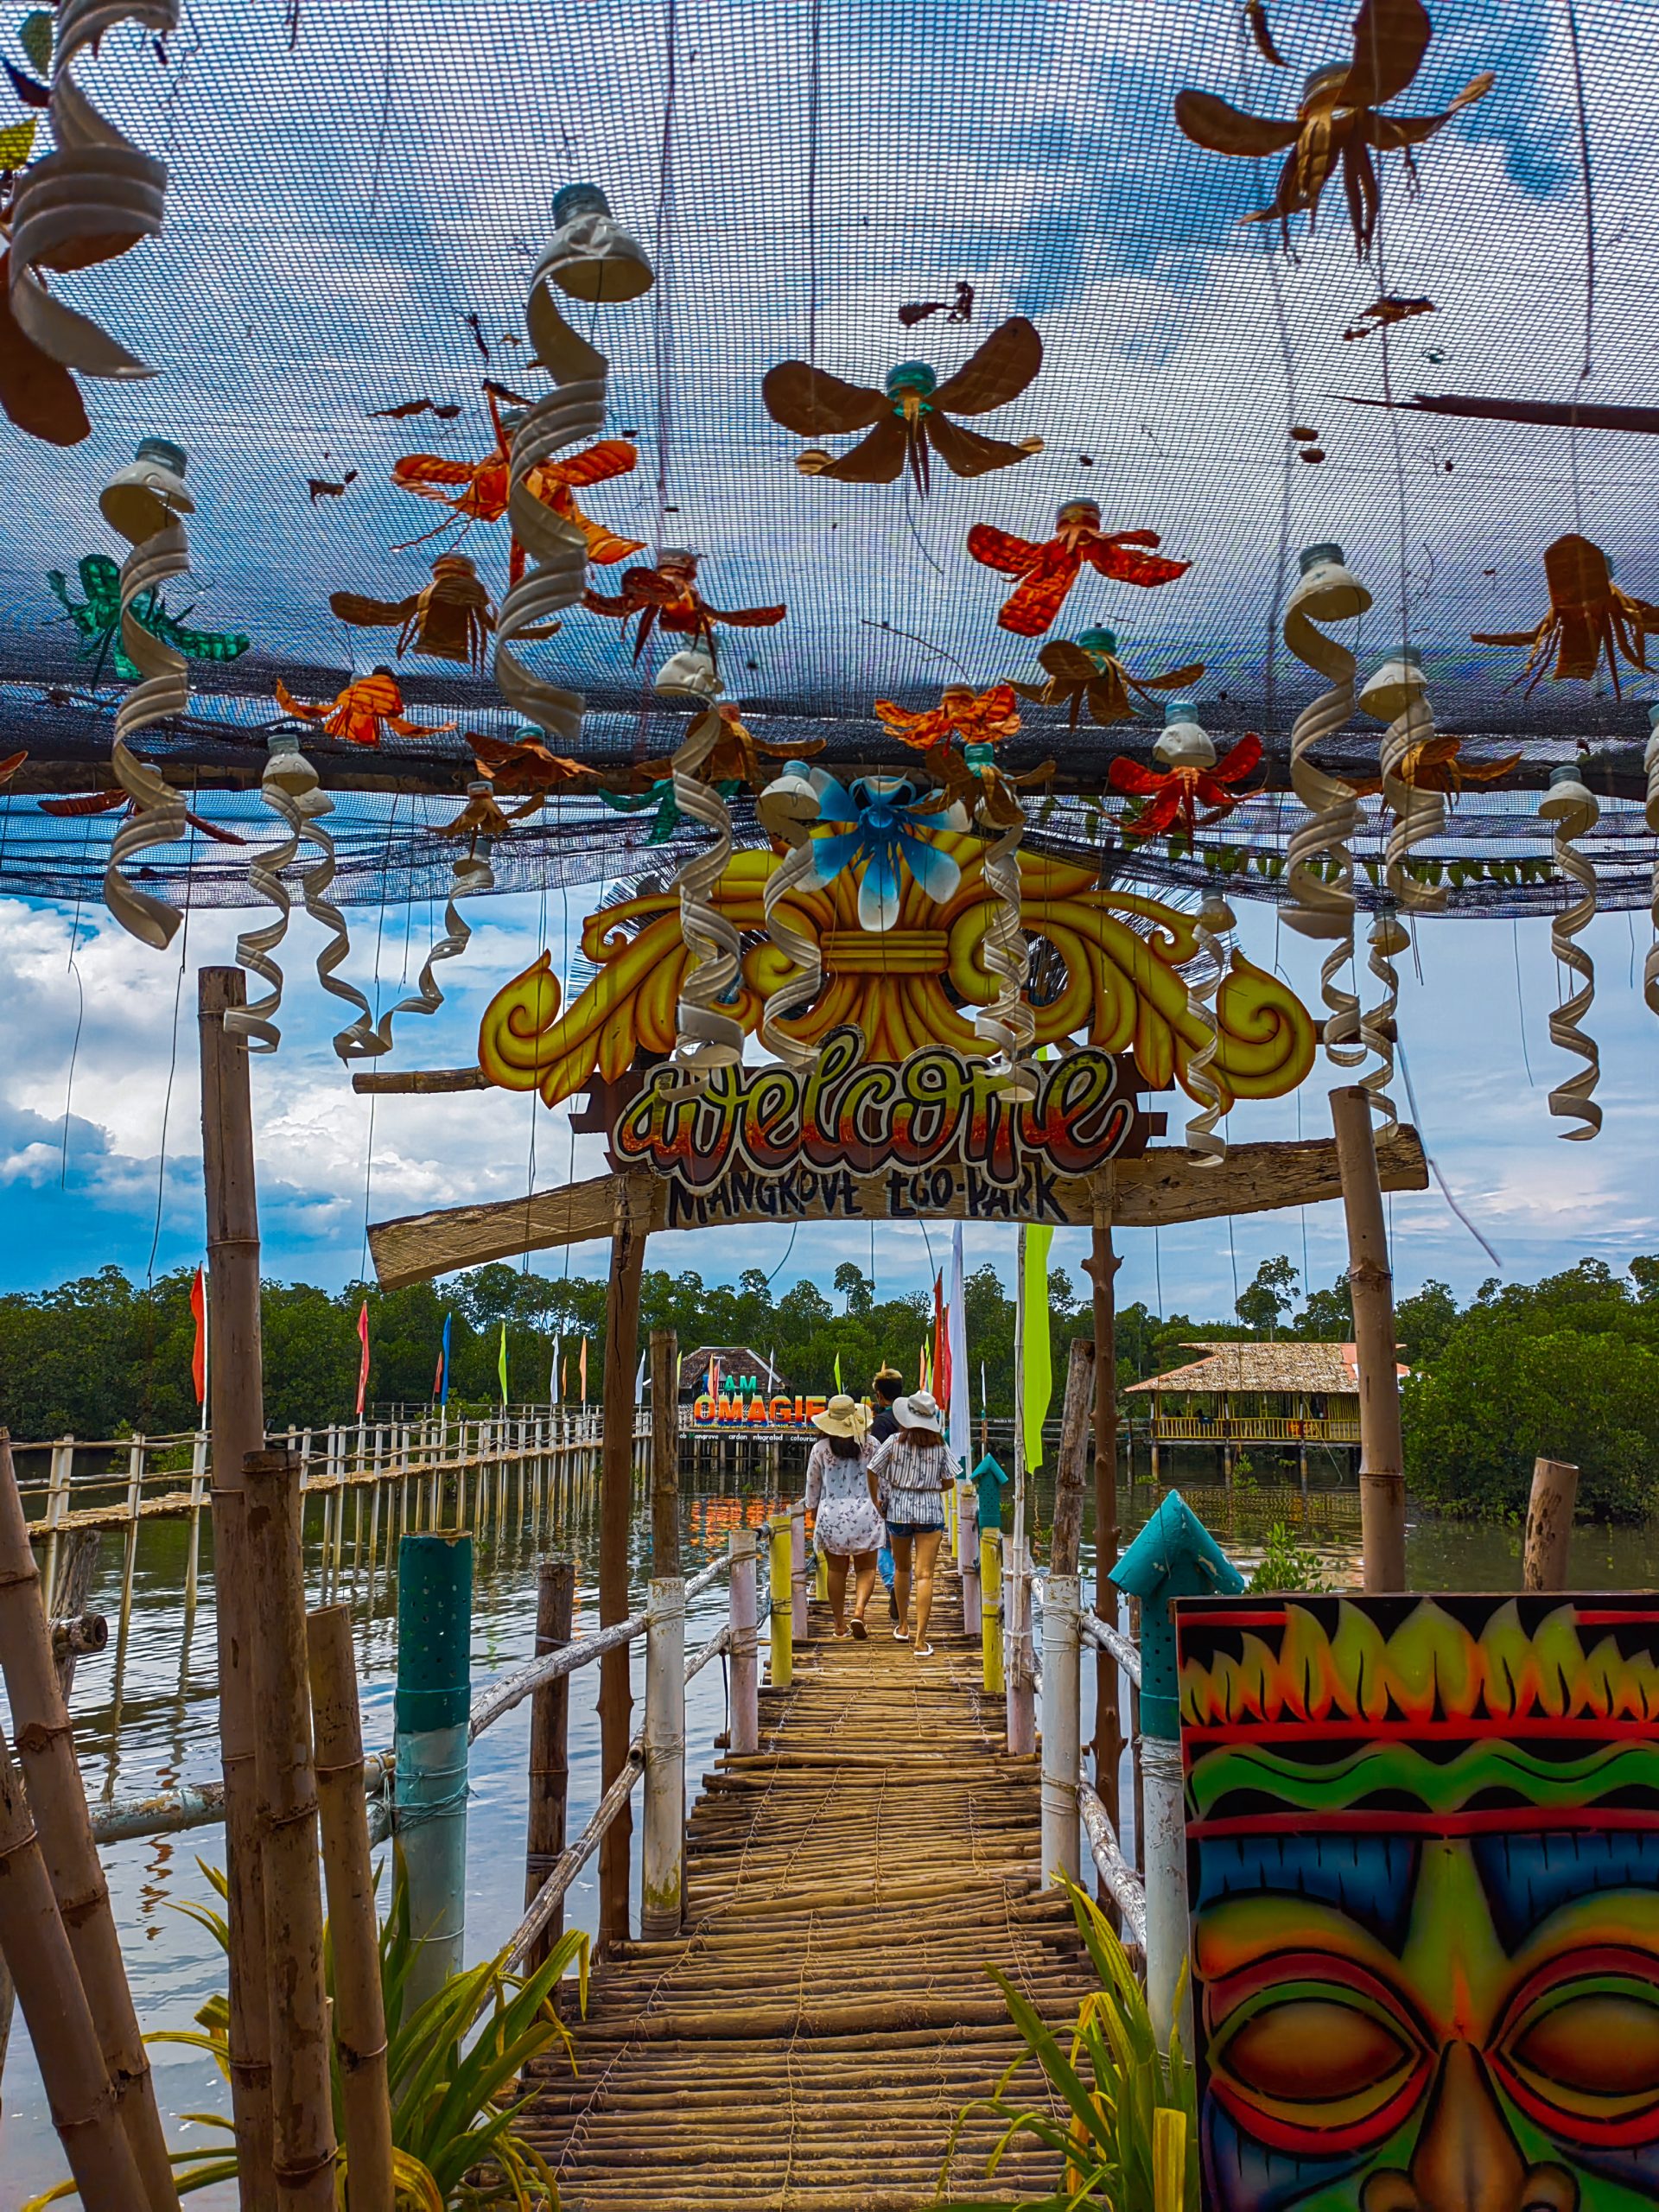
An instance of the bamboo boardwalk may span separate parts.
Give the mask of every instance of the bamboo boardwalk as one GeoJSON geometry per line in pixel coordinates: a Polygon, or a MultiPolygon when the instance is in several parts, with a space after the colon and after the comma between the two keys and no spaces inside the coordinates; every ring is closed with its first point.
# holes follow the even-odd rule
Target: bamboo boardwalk
{"type": "MultiPolygon", "coordinates": [[[[558,2171],[563,2212],[912,2212],[933,2202],[950,2124],[963,2104],[988,2089],[1020,2047],[984,1964],[1001,1967],[1056,2027],[1068,2026],[1093,1978],[1062,1897],[1039,1891],[1038,1766],[1001,1752],[1002,1707],[981,1691],[978,1639],[964,1637],[955,1573],[944,1572],[929,1662],[893,1640],[879,1586],[868,1643],[834,1641],[825,1605],[812,1604],[810,1641],[797,1647],[792,1687],[761,1692],[760,1750],[708,1776],[688,1823],[686,1932],[679,1938],[622,1947],[595,1968],[586,2020],[575,2028],[577,2072],[550,2060],[526,2128],[558,2171]]],[[[982,2178],[991,2126],[965,2131],[952,2173],[952,2195],[981,2200],[1052,2188],[1052,2164],[1030,2147],[1010,2152],[993,2187],[982,2178]]]]}

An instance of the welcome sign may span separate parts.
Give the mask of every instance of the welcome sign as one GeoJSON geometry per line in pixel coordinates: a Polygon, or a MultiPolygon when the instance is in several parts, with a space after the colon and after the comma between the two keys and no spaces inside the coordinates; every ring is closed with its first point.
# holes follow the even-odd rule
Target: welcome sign
{"type": "Polygon", "coordinates": [[[1014,1100],[981,1062],[940,1045],[924,1046],[899,1064],[866,1061],[863,1033],[849,1025],[830,1033],[815,1065],[803,1072],[776,1064],[720,1070],[701,1091],[684,1093],[677,1071],[661,1066],[614,1120],[611,1160],[619,1172],[649,1170],[668,1184],[667,1227],[761,1217],[864,1218],[872,1210],[866,1192],[875,1184],[887,1217],[904,1219],[957,1207],[970,1217],[1065,1222],[1070,1217],[1057,1185],[1116,1159],[1144,1154],[1152,1126],[1138,1108],[1134,1062],[1089,1047],[1039,1065],[1039,1088],[1031,1102],[1014,1100]]]}

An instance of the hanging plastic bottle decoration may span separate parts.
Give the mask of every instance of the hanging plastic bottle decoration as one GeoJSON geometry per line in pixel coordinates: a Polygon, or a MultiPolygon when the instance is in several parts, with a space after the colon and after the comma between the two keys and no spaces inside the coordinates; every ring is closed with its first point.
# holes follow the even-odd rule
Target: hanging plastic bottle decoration
{"type": "Polygon", "coordinates": [[[569,747],[579,739],[585,705],[582,696],[534,674],[515,647],[545,632],[545,625],[582,598],[589,551],[588,538],[575,522],[559,517],[534,488],[561,452],[599,438],[605,426],[608,375],[607,358],[571,328],[553,299],[551,284],[583,301],[625,301],[639,296],[654,281],[651,265],[639,243],[614,226],[603,194],[592,185],[574,185],[559,193],[555,202],[556,236],[531,278],[525,326],[537,365],[553,378],[555,390],[528,410],[512,435],[508,513],[512,534],[527,557],[527,571],[502,601],[496,622],[495,681],[515,714],[569,747]]]}
{"type": "Polygon", "coordinates": [[[145,850],[183,842],[188,827],[183,797],[130,750],[129,741],[144,728],[182,714],[189,699],[188,671],[183,654],[140,625],[134,607],[155,595],[168,580],[188,572],[191,556],[181,517],[194,512],[194,500],[183,481],[188,459],[183,448],[159,437],[142,441],[134,461],[111,480],[99,502],[107,522],[133,546],[121,570],[121,645],[141,679],[125,696],[115,718],[111,767],[135,809],[114,836],[104,885],[106,905],[116,919],[133,935],[158,951],[168,947],[182,918],[179,910],[165,900],[139,891],[124,872],[127,864],[145,850]]]}
{"type": "MultiPolygon", "coordinates": [[[[9,282],[11,314],[22,344],[69,370],[98,378],[128,379],[149,377],[155,372],[90,318],[77,312],[38,280],[36,269],[68,272],[113,259],[162,230],[168,174],[166,163],[145,154],[100,113],[77,81],[73,65],[127,20],[161,37],[178,28],[179,0],[60,0],[55,23],[48,115],[55,144],[54,152],[27,168],[18,180],[11,213],[9,282]]],[[[85,427],[68,435],[36,431],[71,443],[85,427]]]]}
{"type": "Polygon", "coordinates": [[[1189,1092],[1201,1102],[1200,1110],[1187,1122],[1185,1134],[1188,1148],[1199,1156],[1194,1164],[1205,1167],[1217,1166],[1226,1157],[1226,1143],[1214,1134],[1224,1109],[1223,1091],[1209,1071],[1219,1047],[1215,1011],[1217,995],[1229,963],[1225,938],[1236,922],[1232,909],[1218,893],[1211,893],[1205,899],[1193,922],[1199,950],[1185,969],[1188,1016],[1205,1031],[1205,1042],[1185,1064],[1185,1080],[1189,1092]]]}
{"type": "Polygon", "coordinates": [[[715,786],[699,772],[722,737],[726,718],[736,719],[736,708],[719,702],[720,683],[710,652],[699,645],[674,654],[659,672],[654,687],[660,695],[697,700],[702,707],[671,761],[675,802],[682,815],[709,832],[714,842],[686,860],[674,880],[679,894],[682,936],[690,958],[678,1001],[674,1066],[681,1072],[680,1094],[702,1089],[715,1069],[741,1062],[744,1037],[742,1025],[723,1007],[739,978],[742,947],[735,926],[714,904],[716,888],[733,855],[733,825],[729,808],[715,786]]]}
{"type": "MultiPolygon", "coordinates": [[[[342,1058],[378,1056],[392,1049],[392,1023],[401,1014],[430,1016],[441,1008],[444,996],[432,973],[436,963],[461,957],[473,934],[455,904],[461,897],[480,895],[494,888],[495,879],[491,863],[492,839],[480,836],[468,852],[457,856],[452,865],[452,878],[444,912],[444,933],[435,942],[419,971],[414,993],[389,1007],[370,1031],[359,1023],[334,1040],[342,1058]],[[353,1039],[350,1052],[341,1048],[346,1037],[353,1039]]],[[[478,785],[468,787],[476,795],[478,785]]]]}
{"type": "Polygon", "coordinates": [[[1288,841],[1287,925],[1309,938],[1333,943],[1321,969],[1322,997],[1329,1012],[1324,1030],[1326,1054],[1338,1066],[1356,1067],[1366,1056],[1359,1043],[1357,995],[1341,987],[1339,977],[1353,958],[1354,918],[1353,861],[1348,842],[1358,821],[1358,806],[1353,786],[1316,766],[1311,756],[1314,746],[1342,728],[1354,712],[1356,656],[1320,626],[1356,618],[1370,607],[1371,594],[1344,565],[1340,545],[1323,543],[1305,548],[1300,556],[1300,576],[1289,598],[1283,621],[1284,643],[1295,656],[1327,679],[1330,687],[1303,709],[1293,728],[1289,780],[1306,816],[1288,841]]]}
{"type": "MultiPolygon", "coordinates": [[[[1030,963],[1030,943],[1023,926],[1019,851],[1027,826],[1023,808],[1013,793],[1004,793],[1005,809],[993,823],[989,792],[976,811],[982,827],[1000,827],[1000,832],[984,851],[981,878],[994,897],[982,944],[982,963],[997,983],[997,993],[990,1005],[976,1009],[974,1023],[976,1037],[992,1049],[988,1071],[1013,1099],[1025,1103],[1036,1097],[1039,1078],[1029,1058],[1035,1034],[1035,1015],[1026,995],[1030,963]]],[[[988,744],[964,747],[963,758],[970,767],[980,766],[974,755],[982,753],[987,767],[995,759],[988,744]]]]}
{"type": "Polygon", "coordinates": [[[1382,984],[1382,997],[1360,1016],[1360,1040],[1369,1053],[1376,1056],[1377,1064],[1360,1077],[1361,1086],[1369,1092],[1374,1114],[1389,1127],[1397,1123],[1399,1113],[1388,1090],[1394,1080],[1399,980],[1394,960],[1411,947],[1411,933],[1390,902],[1377,909],[1368,937],[1370,972],[1382,984]]]}
{"type": "Polygon", "coordinates": [[[815,881],[815,848],[811,830],[820,817],[821,790],[830,779],[803,760],[791,760],[758,796],[757,810],[761,825],[775,845],[785,849],[779,866],[767,877],[762,897],[769,941],[780,958],[791,970],[765,1001],[760,1024],[761,1044],[787,1065],[804,1071],[815,1064],[820,1049],[792,1037],[780,1026],[791,1015],[812,1005],[823,981],[822,951],[817,938],[791,919],[791,902],[815,881]]]}
{"type": "Polygon", "coordinates": [[[1360,710],[1389,724],[1380,742],[1381,790],[1391,818],[1385,857],[1385,876],[1393,898],[1408,911],[1434,912],[1445,906],[1446,887],[1425,883],[1408,873],[1406,866],[1414,848],[1446,832],[1446,814],[1444,792],[1418,778],[1418,766],[1434,747],[1437,734],[1420,656],[1414,649],[1405,648],[1377,668],[1358,694],[1360,710]]]}
{"type": "Polygon", "coordinates": [[[268,755],[259,789],[264,804],[287,826],[289,836],[279,846],[257,853],[248,864],[249,888],[277,909],[276,919],[264,927],[243,932],[237,939],[236,962],[267,985],[267,995],[226,1013],[226,1028],[246,1037],[250,1052],[275,1052],[282,1035],[275,1020],[283,1001],[285,977],[273,956],[285,938],[292,903],[283,874],[296,858],[302,841],[308,838],[323,848],[333,863],[332,838],[318,826],[321,817],[333,810],[333,801],[321,791],[315,769],[302,751],[297,733],[278,730],[268,736],[268,755]]]}
{"type": "Polygon", "coordinates": [[[1560,874],[1580,887],[1583,896],[1552,918],[1551,943],[1557,963],[1580,982],[1550,1014],[1548,1024],[1551,1042],[1586,1062],[1584,1069],[1552,1089],[1548,1097],[1551,1115],[1581,1124],[1561,1133],[1565,1141],[1587,1141],[1600,1131],[1604,1114],[1592,1097],[1599,1076],[1599,1049],[1581,1027],[1594,1001],[1594,969],[1591,956],[1574,942],[1594,917],[1599,901],[1595,864],[1578,849],[1576,841],[1593,829],[1599,818],[1599,802],[1583,783],[1577,764],[1563,764],[1552,771],[1549,786],[1539,804],[1540,817],[1554,824],[1554,863],[1560,874]]]}

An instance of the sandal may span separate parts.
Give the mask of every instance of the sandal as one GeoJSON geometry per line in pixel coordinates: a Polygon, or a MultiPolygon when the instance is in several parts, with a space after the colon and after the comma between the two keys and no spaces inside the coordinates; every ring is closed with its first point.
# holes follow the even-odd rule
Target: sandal
{"type": "Polygon", "coordinates": [[[855,1616],[849,1624],[849,1633],[854,1639],[862,1641],[868,1638],[868,1630],[861,1617],[855,1616]]]}
{"type": "Polygon", "coordinates": [[[903,1643],[910,1641],[910,1633],[907,1628],[901,1625],[894,1629],[893,1632],[894,1640],[903,1643]]]}
{"type": "Polygon", "coordinates": [[[837,1625],[834,1629],[834,1636],[836,1640],[848,1640],[850,1632],[847,1627],[837,1625]]]}
{"type": "Polygon", "coordinates": [[[931,1644],[924,1643],[916,1646],[914,1655],[919,1658],[926,1658],[934,1656],[934,1649],[931,1644]]]}

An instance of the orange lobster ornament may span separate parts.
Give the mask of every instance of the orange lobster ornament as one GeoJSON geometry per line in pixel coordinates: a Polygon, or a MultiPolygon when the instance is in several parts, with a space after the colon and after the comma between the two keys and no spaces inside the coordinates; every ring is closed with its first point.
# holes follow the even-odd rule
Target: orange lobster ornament
{"type": "Polygon", "coordinates": [[[653,628],[699,639],[717,666],[714,623],[745,627],[772,626],[785,620],[786,606],[720,611],[704,601],[697,588],[698,556],[683,548],[661,549],[653,567],[636,566],[622,572],[620,593],[613,597],[587,589],[582,603],[591,611],[625,624],[636,613],[640,618],[632,657],[638,662],[653,628]]]}
{"type": "Polygon", "coordinates": [[[999,626],[1020,636],[1038,636],[1051,626],[1085,564],[1106,578],[1151,588],[1171,582],[1187,572],[1190,563],[1170,560],[1139,549],[1157,547],[1161,540],[1154,531],[1102,532],[1102,510],[1096,500],[1080,498],[1063,502],[1057,512],[1055,535],[1038,544],[987,524],[975,524],[968,532],[967,545],[969,554],[982,564],[1021,580],[998,614],[999,626]]]}
{"type": "Polygon", "coordinates": [[[1178,93],[1173,106],[1178,126],[1194,144],[1224,156],[1256,160],[1276,152],[1288,152],[1270,205],[1243,219],[1249,224],[1279,219],[1287,248],[1291,217],[1306,213],[1312,226],[1324,189],[1340,166],[1357,256],[1369,254],[1380,209],[1382,188],[1372,151],[1402,151],[1409,170],[1412,149],[1436,135],[1455,112],[1486,96],[1497,80],[1491,71],[1479,73],[1439,114],[1386,117],[1376,111],[1410,86],[1425,60],[1433,30],[1421,0],[1364,0],[1352,24],[1353,59],[1318,68],[1307,78],[1298,113],[1287,122],[1248,114],[1212,94],[1188,89],[1178,93]]]}
{"type": "Polygon", "coordinates": [[[1203,677],[1205,664],[1191,664],[1154,678],[1134,678],[1120,657],[1117,633],[1107,627],[1091,627],[1080,632],[1075,643],[1055,639],[1040,649],[1037,657],[1050,680],[1039,685],[1015,681],[1013,687],[1020,696],[1047,706],[1069,703],[1070,728],[1077,729],[1085,699],[1092,719],[1103,727],[1135,719],[1138,706],[1131,693],[1146,698],[1152,692],[1185,689],[1203,677]]]}
{"type": "Polygon", "coordinates": [[[327,736],[367,747],[378,747],[387,730],[404,738],[421,738],[454,728],[453,721],[435,726],[422,726],[403,717],[404,699],[398,680],[391,670],[380,666],[367,677],[353,680],[330,702],[302,702],[293,698],[279,678],[275,684],[275,697],[285,714],[319,726],[327,736]]]}
{"type": "Polygon", "coordinates": [[[1122,825],[1125,839],[1136,842],[1178,828],[1191,840],[1198,826],[1207,826],[1228,815],[1248,793],[1232,789],[1260,763],[1263,747],[1258,735],[1246,733],[1219,761],[1212,741],[1196,721],[1184,718],[1170,723],[1154,746],[1154,755],[1167,764],[1161,772],[1120,755],[1111,762],[1108,779],[1112,788],[1147,802],[1122,825]],[[1200,817],[1196,811],[1200,804],[1211,810],[1200,817]]]}
{"type": "Polygon", "coordinates": [[[481,777],[490,781],[497,791],[506,796],[529,795],[537,806],[558,789],[592,790],[594,785],[594,772],[570,758],[553,754],[543,743],[540,731],[526,726],[512,742],[473,731],[465,734],[481,777]]]}
{"type": "Polygon", "coordinates": [[[1016,792],[1042,782],[1054,772],[1052,760],[1020,777],[1011,777],[995,764],[995,746],[1017,734],[1021,726],[1013,684],[1004,682],[976,694],[969,683],[953,683],[944,688],[938,709],[920,713],[907,712],[888,700],[875,702],[876,716],[907,746],[925,754],[928,766],[952,803],[960,803],[992,829],[1010,830],[1024,819],[1016,792]]]}
{"type": "Polygon", "coordinates": [[[398,602],[389,602],[348,592],[335,592],[328,602],[336,617],[351,626],[366,627],[401,627],[396,651],[401,655],[412,644],[416,653],[461,663],[482,671],[486,639],[494,628],[495,609],[469,557],[448,553],[433,561],[431,582],[398,602]]]}
{"type": "Polygon", "coordinates": [[[1044,448],[1037,436],[1013,443],[989,438],[955,423],[953,416],[987,414],[1020,396],[1039,374],[1044,355],[1039,333],[1027,318],[1015,316],[995,327],[961,369],[941,384],[930,364],[903,362],[888,372],[882,387],[857,387],[798,359],[776,365],[763,379],[762,397],[768,412],[781,426],[809,437],[864,429],[868,434],[839,459],[816,445],[799,455],[797,465],[804,474],[864,484],[898,480],[908,462],[917,489],[925,495],[930,484],[930,449],[957,476],[973,477],[1021,461],[1044,448]]]}
{"type": "MultiPolygon", "coordinates": [[[[511,469],[511,440],[520,417],[512,412],[504,416],[493,391],[486,390],[496,442],[492,452],[475,463],[425,453],[405,455],[394,463],[391,480],[397,487],[448,506],[452,514],[429,537],[456,526],[498,521],[507,512],[511,469]]],[[[637,467],[637,448],[625,439],[603,440],[582,452],[538,466],[525,480],[531,493],[585,536],[590,561],[606,566],[644,549],[642,543],[620,537],[586,515],[575,503],[575,491],[626,474],[637,467]]],[[[524,571],[524,553],[515,537],[510,553],[510,581],[516,584],[524,571]]]]}
{"type": "Polygon", "coordinates": [[[1567,534],[1548,546],[1543,557],[1550,604],[1549,613],[1533,630],[1503,633],[1472,633],[1472,642],[1504,646],[1529,646],[1531,651],[1516,682],[1526,680],[1529,696],[1548,672],[1553,681],[1594,678],[1605,651],[1615,697],[1621,697],[1618,664],[1621,656],[1628,664],[1646,672],[1645,642],[1649,635],[1659,634],[1659,607],[1626,594],[1614,583],[1610,559],[1599,547],[1580,536],[1567,534]]]}

